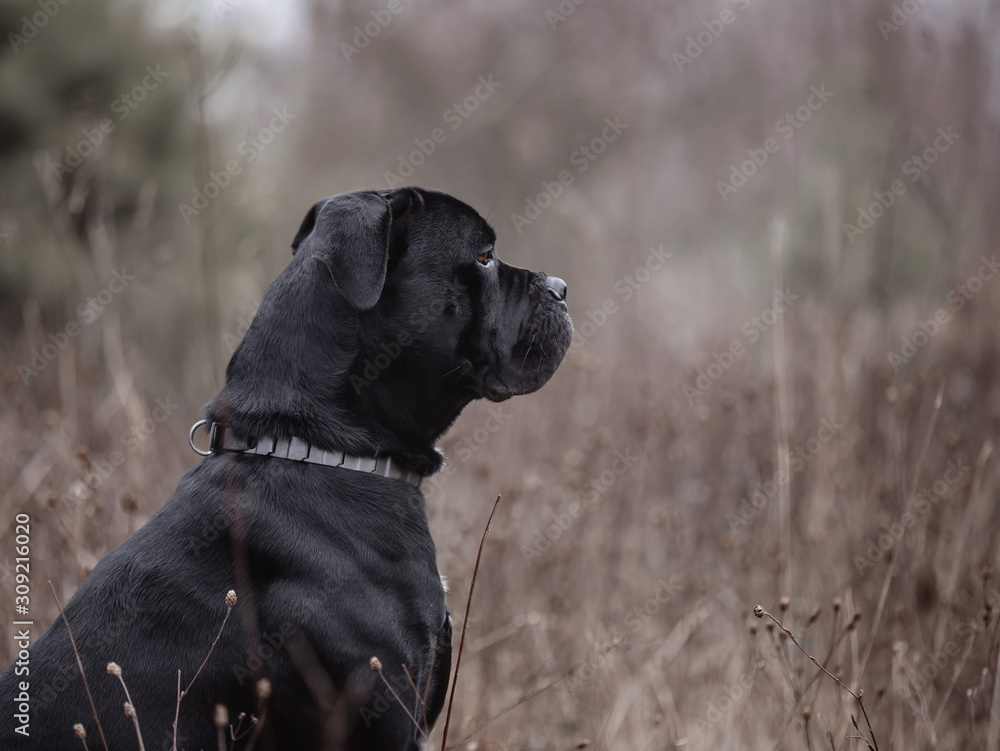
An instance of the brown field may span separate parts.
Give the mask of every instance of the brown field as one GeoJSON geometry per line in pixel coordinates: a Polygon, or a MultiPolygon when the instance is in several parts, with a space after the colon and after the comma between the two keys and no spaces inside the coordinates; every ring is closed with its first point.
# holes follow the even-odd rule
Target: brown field
{"type": "MultiPolygon", "coordinates": [[[[751,4],[684,70],[670,57],[725,7],[590,2],[551,29],[543,8],[516,4],[454,8],[442,1],[402,15],[351,62],[337,49],[368,11],[304,6],[318,44],[289,58],[262,43],[232,52],[243,26],[194,44],[176,30],[144,31],[177,78],[135,113],[138,122],[61,183],[40,165],[108,109],[106,91],[53,111],[44,106],[68,77],[69,61],[53,58],[30,86],[20,57],[0,53],[0,84],[25,103],[20,116],[35,129],[4,153],[0,235],[0,619],[14,612],[14,515],[31,515],[32,615],[42,627],[59,617],[45,580],[66,600],[99,559],[156,512],[195,459],[186,432],[221,383],[224,364],[264,289],[286,261],[288,241],[306,208],[319,196],[384,183],[384,174],[492,69],[503,84],[408,181],[448,190],[492,215],[503,259],[565,277],[578,339],[557,374],[540,392],[499,405],[472,404],[439,444],[449,459],[446,477],[424,481],[432,528],[457,627],[467,633],[448,746],[470,750],[671,749],[1000,749],[1000,451],[1000,284],[991,266],[1000,230],[1000,67],[995,49],[1000,13],[926,5],[883,39],[892,4],[751,4]],[[187,224],[176,207],[283,105],[297,117],[234,188],[187,224]],[[834,93],[724,202],[716,184],[776,132],[775,121],[825,83],[834,93]],[[76,305],[98,294],[124,266],[136,277],[29,379],[22,368],[81,316],[76,305]],[[629,134],[579,172],[570,154],[618,115],[629,134]],[[576,178],[528,227],[509,219],[567,168],[576,178]],[[897,179],[905,188],[859,238],[843,227],[897,179]],[[497,494],[502,499],[485,544],[469,620],[463,620],[479,540],[497,494]],[[203,117],[196,104],[218,73],[226,99],[203,117]],[[911,182],[907,165],[929,148],[935,159],[911,182]],[[954,148],[935,138],[950,126],[960,135],[954,148]],[[661,246],[671,258],[637,273],[661,246]]],[[[149,59],[134,38],[109,66],[126,86],[149,59]]],[[[24,56],[59,48],[70,18],[23,49],[24,56]]],[[[11,638],[2,639],[0,664],[16,654],[11,638]]]]}

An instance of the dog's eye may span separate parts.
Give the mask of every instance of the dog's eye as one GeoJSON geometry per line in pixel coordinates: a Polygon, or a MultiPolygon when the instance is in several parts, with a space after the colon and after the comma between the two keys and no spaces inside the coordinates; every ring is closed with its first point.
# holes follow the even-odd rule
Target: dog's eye
{"type": "Polygon", "coordinates": [[[482,265],[486,266],[493,257],[493,250],[486,250],[477,255],[477,261],[482,265]]]}

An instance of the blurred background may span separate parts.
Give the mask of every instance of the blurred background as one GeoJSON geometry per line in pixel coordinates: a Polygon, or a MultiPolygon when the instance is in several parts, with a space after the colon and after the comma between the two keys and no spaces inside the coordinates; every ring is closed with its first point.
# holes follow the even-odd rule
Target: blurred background
{"type": "MultiPolygon", "coordinates": [[[[541,392],[499,405],[473,404],[441,442],[449,467],[424,484],[441,570],[451,581],[451,609],[468,636],[449,742],[462,749],[864,749],[860,734],[880,750],[1000,748],[998,460],[1000,264],[1000,4],[992,0],[639,2],[380,0],[369,3],[240,1],[38,0],[0,3],[0,611],[13,614],[15,516],[31,515],[32,615],[42,630],[58,616],[45,580],[66,600],[100,558],[156,512],[197,457],[187,445],[187,430],[221,386],[225,367],[268,285],[290,259],[290,240],[315,199],[344,191],[412,184],[449,191],[490,217],[504,261],[564,277],[577,333],[565,363],[541,392]],[[462,622],[477,546],[496,494],[503,497],[485,547],[469,623],[462,622]],[[759,603],[851,691],[864,691],[865,723],[854,698],[816,667],[769,618],[751,613],[759,603]]],[[[16,654],[12,639],[2,640],[2,663],[16,654]]]]}

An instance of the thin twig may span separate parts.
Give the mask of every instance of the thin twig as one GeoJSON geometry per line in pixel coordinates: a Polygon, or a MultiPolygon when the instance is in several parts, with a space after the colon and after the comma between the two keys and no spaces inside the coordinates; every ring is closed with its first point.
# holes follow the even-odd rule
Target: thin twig
{"type": "Polygon", "coordinates": [[[191,681],[182,693],[181,698],[187,694],[193,685],[202,670],[207,663],[220,637],[228,619],[232,611],[232,607],[228,607],[227,612],[221,625],[218,633],[212,643],[209,651],[191,681]]]}
{"type": "Polygon", "coordinates": [[[496,714],[481,723],[465,736],[450,747],[452,749],[458,748],[466,741],[470,739],[480,731],[498,719],[514,709],[544,692],[566,679],[580,665],[576,665],[562,675],[534,691],[526,693],[502,709],[496,714]]]}
{"type": "Polygon", "coordinates": [[[863,692],[860,690],[856,693],[828,670],[799,643],[792,632],[788,629],[776,618],[757,604],[753,611],[757,619],[765,616],[775,623],[788,637],[796,647],[806,655],[817,667],[849,693],[857,700],[866,721],[874,746],[874,751],[879,751],[876,738],[862,700],[863,692]]]}
{"type": "Polygon", "coordinates": [[[125,706],[125,713],[132,719],[138,740],[139,747],[140,751],[145,751],[145,748],[140,728],[136,709],[124,680],[122,671],[119,665],[113,661],[107,664],[107,672],[111,675],[118,678],[126,694],[127,703],[125,706]]]}
{"type": "MultiPolygon", "coordinates": [[[[801,695],[796,701],[783,724],[780,731],[775,735],[775,750],[780,744],[780,740],[794,719],[798,707],[808,699],[808,693],[814,684],[819,680],[821,673],[816,673],[806,683],[801,695]]],[[[831,641],[826,656],[822,662],[824,666],[829,664],[835,648],[852,631],[848,627],[837,637],[836,632],[836,627],[838,620],[838,611],[835,610],[834,619],[834,629],[831,633],[831,641]]],[[[813,701],[817,701],[819,689],[817,688],[813,701]]]]}
{"type": "Polygon", "coordinates": [[[177,751],[177,737],[179,714],[180,705],[182,696],[180,687],[181,679],[181,671],[177,670],[177,698],[175,712],[175,718],[173,726],[173,738],[172,751],[177,751]]]}
{"type": "Polygon", "coordinates": [[[419,723],[409,709],[384,676],[381,662],[377,656],[373,656],[370,660],[370,666],[372,670],[376,672],[397,703],[402,708],[416,728],[419,733],[424,734],[419,723]]]}
{"type": "Polygon", "coordinates": [[[462,626],[462,630],[456,662],[443,733],[441,750],[445,751],[447,738],[453,706],[467,629],[473,594],[485,541],[493,518],[501,499],[501,495],[498,495],[488,520],[481,539],[470,585],[470,590],[462,626]]]}
{"type": "Polygon", "coordinates": [[[259,708],[260,715],[255,724],[253,724],[253,729],[247,747],[247,751],[253,751],[262,734],[266,717],[266,701],[259,703],[260,709],[259,708]]]}
{"type": "Polygon", "coordinates": [[[182,700],[190,690],[211,656],[231,613],[237,602],[237,597],[234,590],[229,590],[226,595],[225,601],[227,606],[227,611],[216,637],[213,641],[207,654],[188,686],[182,692],[180,689],[181,671],[178,669],[178,690],[173,731],[173,742],[172,751],[177,751],[177,737],[180,705],[182,700]]]}
{"type": "Polygon", "coordinates": [[[407,679],[410,686],[414,694],[422,704],[422,698],[419,693],[417,689],[414,681],[408,669],[404,663],[402,663],[401,666],[407,679]]]}
{"type": "Polygon", "coordinates": [[[108,746],[97,712],[96,707],[85,674],[81,659],[68,621],[65,616],[64,612],[51,580],[47,581],[62,618],[66,626],[67,631],[81,675],[92,711],[105,751],[108,751],[108,746]]]}
{"type": "Polygon", "coordinates": [[[848,737],[854,739],[862,740],[870,751],[878,751],[875,749],[873,749],[871,744],[863,734],[858,725],[855,716],[851,713],[851,721],[853,725],[859,734],[857,737],[848,737]]]}
{"type": "Polygon", "coordinates": [[[428,675],[423,694],[420,699],[424,722],[424,726],[427,732],[425,734],[429,734],[428,720],[426,712],[426,701],[430,694],[432,680],[434,676],[437,653],[438,637],[434,636],[431,643],[430,662],[428,669],[428,675]]]}
{"type": "MultiPolygon", "coordinates": [[[[424,721],[422,732],[425,736],[428,734],[427,720],[425,706],[425,698],[419,693],[415,683],[405,663],[404,662],[401,666],[412,690],[418,701],[420,708],[420,715],[424,721]]],[[[433,660],[433,647],[432,645],[431,659],[433,660]]]]}
{"type": "MultiPolygon", "coordinates": [[[[267,678],[258,680],[257,684],[258,706],[258,714],[256,722],[253,727],[253,731],[247,744],[246,751],[253,751],[262,734],[266,718],[267,706],[267,701],[271,693],[271,684],[267,678]]],[[[253,722],[253,716],[251,716],[251,722],[253,722]]]]}

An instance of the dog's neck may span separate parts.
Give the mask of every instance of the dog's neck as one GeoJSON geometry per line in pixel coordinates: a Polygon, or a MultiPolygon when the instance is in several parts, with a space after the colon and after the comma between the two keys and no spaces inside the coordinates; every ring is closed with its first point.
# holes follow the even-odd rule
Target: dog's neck
{"type": "Polygon", "coordinates": [[[424,451],[440,456],[434,448],[437,441],[454,422],[465,407],[477,396],[467,389],[451,387],[443,373],[430,375],[419,381],[402,366],[388,369],[363,390],[364,412],[371,415],[379,428],[381,441],[408,447],[422,447],[424,451]],[[418,403],[404,397],[416,393],[424,396],[418,403]]]}
{"type": "Polygon", "coordinates": [[[425,476],[437,473],[444,461],[434,444],[476,394],[465,388],[456,388],[445,378],[426,377],[424,382],[408,381],[403,358],[391,361],[388,367],[365,379],[364,363],[376,357],[359,344],[359,315],[325,284],[322,275],[304,273],[305,260],[298,255],[271,286],[245,336],[229,362],[225,387],[206,409],[206,419],[230,425],[235,434],[244,437],[267,435],[276,439],[296,437],[320,448],[363,456],[390,456],[402,466],[425,476]],[[399,395],[421,393],[425,398],[415,403],[399,395]]]}
{"type": "MultiPolygon", "coordinates": [[[[332,393],[326,384],[313,380],[294,401],[298,409],[248,410],[239,388],[230,383],[208,407],[207,419],[230,425],[235,434],[247,437],[264,435],[279,438],[299,438],[317,447],[330,451],[343,451],[360,456],[390,457],[401,466],[422,476],[432,475],[441,468],[443,457],[435,448],[436,441],[452,423],[470,399],[464,399],[446,406],[423,403],[419,411],[392,398],[392,390],[384,384],[374,384],[364,399],[349,400],[345,392],[341,399],[326,400],[320,395],[332,393]]],[[[280,391],[280,386],[273,384],[273,393],[280,391]]]]}

